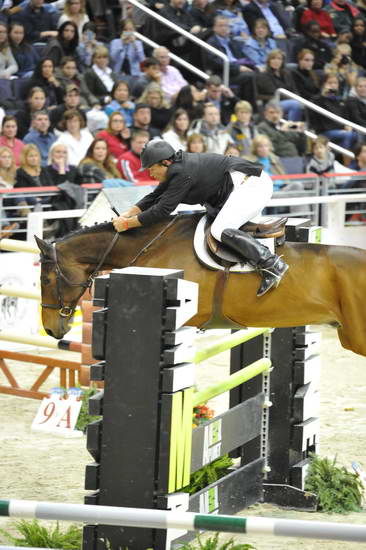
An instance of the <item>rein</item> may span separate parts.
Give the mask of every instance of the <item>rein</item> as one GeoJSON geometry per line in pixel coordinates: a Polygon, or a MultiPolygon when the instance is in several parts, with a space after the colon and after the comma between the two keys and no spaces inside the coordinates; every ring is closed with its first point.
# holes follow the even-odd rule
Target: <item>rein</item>
{"type": "Polygon", "coordinates": [[[135,263],[156,241],[161,238],[170,227],[175,223],[179,216],[179,214],[177,214],[150,242],[142,248],[134,258],[128,263],[126,267],[129,267],[135,263]]]}
{"type": "Polygon", "coordinates": [[[40,263],[51,263],[55,265],[56,281],[58,304],[51,304],[41,303],[41,307],[52,309],[58,309],[61,317],[67,318],[72,316],[77,303],[87,288],[90,288],[96,275],[99,271],[108,255],[112,250],[116,243],[119,237],[119,233],[116,233],[102,256],[93,272],[90,274],[85,282],[73,282],[68,279],[62,271],[58,263],[57,257],[56,246],[53,247],[53,258],[47,259],[41,254],[40,263]],[[60,285],[62,280],[70,286],[77,287],[81,287],[81,291],[78,297],[74,301],[74,305],[65,305],[62,298],[60,285]]]}

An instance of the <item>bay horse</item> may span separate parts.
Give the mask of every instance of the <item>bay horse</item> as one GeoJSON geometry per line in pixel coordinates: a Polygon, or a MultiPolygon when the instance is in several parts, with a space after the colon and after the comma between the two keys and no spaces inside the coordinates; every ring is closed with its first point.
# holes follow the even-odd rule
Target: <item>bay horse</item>
{"type": "MultiPolygon", "coordinates": [[[[343,347],[366,357],[366,251],[352,247],[301,243],[286,243],[275,251],[284,257],[290,268],[278,287],[258,298],[256,293],[260,280],[258,273],[229,274],[222,304],[222,313],[239,327],[288,327],[312,324],[331,324],[337,327],[339,339],[343,347]]],[[[111,222],[83,229],[70,234],[53,244],[37,239],[41,254],[42,320],[46,333],[60,340],[69,329],[76,304],[98,270],[106,270],[125,267],[129,265],[177,269],[184,270],[184,278],[199,283],[199,297],[198,314],[188,323],[201,328],[211,318],[214,292],[218,272],[207,268],[198,261],[193,250],[193,238],[195,229],[201,215],[191,214],[176,217],[173,223],[164,222],[148,227],[143,227],[116,234],[111,222]],[[112,239],[117,235],[114,245],[110,250],[112,239]],[[105,258],[101,265],[100,260],[104,254],[105,258]]]]}

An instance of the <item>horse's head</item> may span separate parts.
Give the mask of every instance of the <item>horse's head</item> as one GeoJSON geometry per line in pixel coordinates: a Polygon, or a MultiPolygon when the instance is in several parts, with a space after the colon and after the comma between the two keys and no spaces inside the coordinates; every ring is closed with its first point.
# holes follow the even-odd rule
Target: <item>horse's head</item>
{"type": "Polygon", "coordinates": [[[79,298],[90,285],[91,281],[85,271],[80,268],[72,269],[67,269],[62,266],[60,258],[57,252],[56,245],[52,245],[36,237],[35,238],[38,246],[41,252],[40,256],[41,268],[42,323],[47,334],[56,338],[61,339],[70,330],[73,317],[79,298]]]}

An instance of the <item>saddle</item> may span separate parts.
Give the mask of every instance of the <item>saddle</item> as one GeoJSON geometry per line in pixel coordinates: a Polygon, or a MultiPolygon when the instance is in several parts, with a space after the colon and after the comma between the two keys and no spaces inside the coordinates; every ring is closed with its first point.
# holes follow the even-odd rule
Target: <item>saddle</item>
{"type": "MultiPolygon", "coordinates": [[[[285,237],[285,226],[288,219],[286,216],[281,218],[275,217],[272,218],[268,217],[263,219],[260,223],[255,223],[250,221],[241,226],[240,230],[249,234],[258,239],[276,239],[276,245],[283,244],[285,237]]],[[[211,233],[211,224],[207,223],[205,229],[205,236],[208,252],[213,255],[215,260],[222,265],[227,266],[242,262],[244,261],[241,256],[214,238],[211,233]]]]}

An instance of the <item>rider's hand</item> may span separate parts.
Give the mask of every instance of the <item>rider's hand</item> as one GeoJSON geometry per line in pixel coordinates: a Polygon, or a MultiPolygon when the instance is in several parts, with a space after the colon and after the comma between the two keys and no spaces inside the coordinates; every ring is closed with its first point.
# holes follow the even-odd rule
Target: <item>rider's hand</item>
{"type": "Polygon", "coordinates": [[[117,232],[121,232],[125,231],[129,229],[128,224],[128,218],[123,216],[120,216],[116,218],[111,219],[114,227],[117,232]]]}

